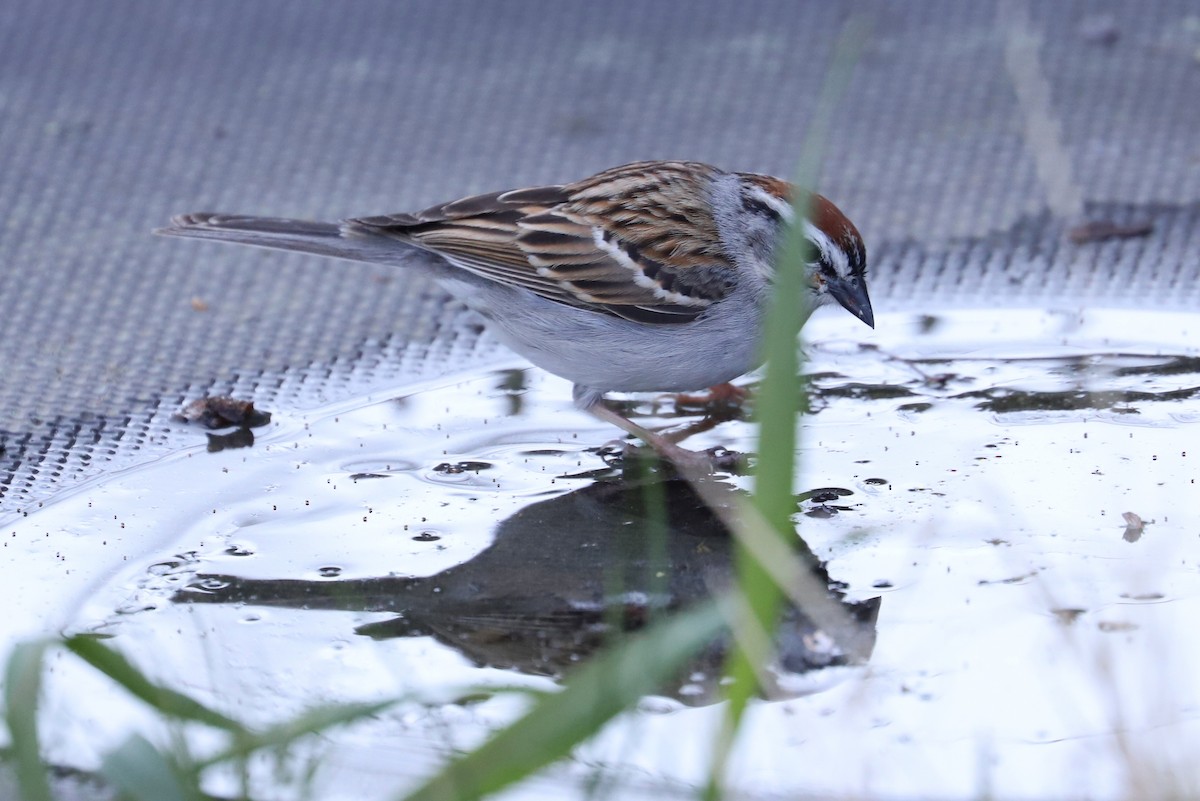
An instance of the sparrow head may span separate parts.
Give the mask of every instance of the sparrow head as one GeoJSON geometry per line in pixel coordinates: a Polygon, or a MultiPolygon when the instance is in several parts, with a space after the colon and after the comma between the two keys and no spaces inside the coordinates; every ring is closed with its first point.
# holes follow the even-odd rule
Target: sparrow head
{"type": "MultiPolygon", "coordinates": [[[[868,326],[874,327],[873,311],[866,286],[866,250],[860,234],[851,222],[831,201],[816,193],[807,196],[807,217],[802,222],[804,234],[811,247],[805,266],[805,278],[815,306],[836,302],[868,326]]],[[[776,241],[794,218],[793,201],[796,190],[788,183],[769,176],[750,174],[739,174],[743,181],[743,205],[745,210],[772,219],[776,241]]]]}
{"type": "Polygon", "coordinates": [[[804,222],[806,237],[811,244],[810,259],[806,264],[806,277],[818,305],[834,301],[870,327],[874,327],[873,311],[867,290],[865,246],[857,229],[832,202],[819,195],[812,195],[808,217],[804,222]]]}

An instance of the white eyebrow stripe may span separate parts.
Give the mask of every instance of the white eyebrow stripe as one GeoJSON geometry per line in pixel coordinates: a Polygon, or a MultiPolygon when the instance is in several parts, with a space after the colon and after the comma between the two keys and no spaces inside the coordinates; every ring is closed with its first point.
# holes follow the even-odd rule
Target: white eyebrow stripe
{"type": "Polygon", "coordinates": [[[805,235],[817,248],[823,260],[832,265],[839,276],[846,276],[849,271],[849,264],[847,254],[823,231],[812,223],[811,220],[805,219],[804,224],[805,235]]]}
{"type": "Polygon", "coordinates": [[[749,189],[751,196],[756,200],[762,203],[777,213],[786,222],[790,224],[794,221],[794,209],[790,203],[766,191],[759,186],[751,185],[749,189]]]}

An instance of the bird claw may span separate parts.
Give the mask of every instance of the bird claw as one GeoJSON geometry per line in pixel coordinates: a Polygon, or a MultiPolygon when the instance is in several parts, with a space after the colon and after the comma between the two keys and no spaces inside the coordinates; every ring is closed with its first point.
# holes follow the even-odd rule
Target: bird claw
{"type": "Polygon", "coordinates": [[[727,382],[710,388],[706,393],[680,393],[672,396],[677,410],[698,410],[707,414],[741,408],[750,395],[750,391],[744,387],[738,386],[727,382]]]}
{"type": "Polygon", "coordinates": [[[669,447],[658,445],[645,445],[625,440],[610,442],[598,452],[608,466],[616,467],[635,462],[648,460],[669,465],[680,473],[709,475],[716,472],[743,474],[748,466],[747,454],[717,446],[701,451],[690,450],[668,443],[669,447]]]}
{"type": "Polygon", "coordinates": [[[714,471],[726,472],[739,475],[745,473],[749,466],[749,454],[731,450],[719,445],[704,451],[708,456],[714,471]]]}

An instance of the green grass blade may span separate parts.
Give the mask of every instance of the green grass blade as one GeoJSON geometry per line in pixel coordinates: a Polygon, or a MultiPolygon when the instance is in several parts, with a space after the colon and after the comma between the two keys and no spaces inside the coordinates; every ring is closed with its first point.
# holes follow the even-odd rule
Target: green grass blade
{"type": "Polygon", "coordinates": [[[131,736],[120,746],[105,756],[99,773],[125,798],[135,801],[195,801],[203,797],[194,783],[185,780],[171,761],[142,736],[136,734],[131,736]]]}
{"type": "MultiPolygon", "coordinates": [[[[791,517],[795,510],[793,487],[798,436],[796,419],[802,397],[798,335],[812,310],[803,281],[803,265],[810,260],[808,243],[800,224],[790,226],[780,252],[772,298],[764,330],[765,375],[756,397],[759,437],[753,503],[757,516],[781,543],[790,543],[796,537],[791,517]]],[[[834,106],[845,91],[866,32],[864,26],[853,20],[842,30],[799,162],[796,184],[805,187],[815,187],[824,144],[828,141],[834,106]]],[[[727,690],[728,712],[717,741],[707,797],[719,798],[724,778],[724,768],[745,709],[759,687],[758,672],[767,657],[770,638],[740,638],[728,664],[727,673],[732,680],[727,690]]],[[[736,556],[738,588],[745,600],[734,607],[750,617],[745,624],[746,629],[773,631],[784,599],[784,590],[772,579],[771,570],[747,548],[739,526],[736,556]]],[[[808,198],[802,195],[795,199],[795,220],[800,221],[808,216],[808,198]]]]}
{"type": "Polygon", "coordinates": [[[44,765],[41,760],[37,724],[38,699],[41,686],[42,667],[45,652],[51,641],[38,640],[17,644],[8,660],[5,675],[5,718],[12,742],[10,751],[22,800],[27,801],[53,801],[44,765]]]}
{"type": "MultiPolygon", "coordinates": [[[[797,338],[812,309],[806,302],[808,289],[803,285],[803,264],[811,259],[810,247],[801,225],[790,226],[780,256],[764,337],[765,374],[756,398],[760,431],[753,504],[761,518],[783,543],[791,543],[796,536],[791,518],[795,510],[793,483],[798,436],[797,415],[803,394],[797,338]]],[[[810,187],[814,185],[822,147],[828,138],[834,104],[844,94],[863,34],[859,25],[848,25],[839,41],[799,164],[797,184],[810,187]]],[[[738,582],[761,626],[772,628],[784,596],[781,588],[771,579],[770,570],[743,547],[738,548],[738,582]]],[[[753,662],[767,656],[736,651],[732,664],[731,706],[736,714],[753,693],[753,662]]],[[[808,197],[800,196],[795,201],[796,220],[805,219],[809,211],[808,197]]]]}
{"type": "Polygon", "coordinates": [[[95,637],[78,635],[63,640],[65,647],[96,669],[162,714],[173,718],[201,723],[241,735],[247,733],[242,724],[207,707],[190,697],[152,682],[120,653],[108,647],[95,637]]]}
{"type": "Polygon", "coordinates": [[[257,750],[284,747],[303,737],[371,717],[396,704],[395,699],[377,702],[339,704],[319,707],[307,711],[293,719],[271,727],[261,732],[244,734],[237,737],[233,745],[213,756],[197,762],[197,768],[204,768],[226,761],[246,758],[257,750]]]}
{"type": "Polygon", "coordinates": [[[592,659],[569,678],[562,691],[542,697],[529,712],[469,754],[453,762],[405,799],[409,801],[465,801],[495,792],[522,779],[569,753],[573,747],[598,731],[602,725],[643,696],[658,691],[692,655],[719,633],[724,622],[715,604],[711,602],[671,617],[623,641],[620,647],[592,659]]]}
{"type": "MultiPolygon", "coordinates": [[[[747,501],[737,505],[737,517],[741,524],[738,533],[739,544],[762,567],[776,586],[819,628],[828,633],[853,632],[856,628],[854,619],[842,604],[830,596],[826,580],[813,574],[811,565],[798,555],[792,543],[781,540],[756,507],[747,501]]],[[[837,642],[844,651],[859,656],[867,656],[862,650],[863,643],[851,638],[837,642]]]]}

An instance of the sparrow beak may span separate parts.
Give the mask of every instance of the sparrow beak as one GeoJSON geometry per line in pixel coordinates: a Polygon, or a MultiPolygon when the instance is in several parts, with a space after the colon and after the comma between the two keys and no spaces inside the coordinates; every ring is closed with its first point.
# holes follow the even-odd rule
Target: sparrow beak
{"type": "Polygon", "coordinates": [[[861,278],[854,278],[846,279],[837,278],[826,280],[826,287],[829,294],[845,309],[873,329],[874,323],[873,311],[865,283],[861,278]]]}

